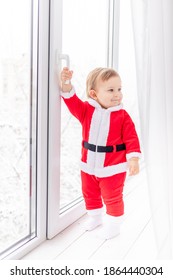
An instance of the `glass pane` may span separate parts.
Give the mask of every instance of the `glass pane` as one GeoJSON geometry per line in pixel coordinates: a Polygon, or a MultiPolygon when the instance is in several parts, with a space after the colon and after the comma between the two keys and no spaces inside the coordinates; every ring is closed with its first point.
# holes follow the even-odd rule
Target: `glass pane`
{"type": "MultiPolygon", "coordinates": [[[[68,54],[70,58],[70,68],[74,71],[73,82],[77,93],[80,98],[85,99],[85,83],[87,75],[90,71],[96,67],[103,67],[107,66],[108,27],[108,7],[109,1],[105,0],[63,0],[63,9],[62,50],[62,54],[68,54]]],[[[61,195],[60,208],[62,208],[77,200],[81,195],[79,162],[80,160],[81,132],[81,127],[77,120],[72,116],[70,114],[62,101],[61,129],[62,127],[61,136],[61,189],[60,191],[61,195]]]]}
{"type": "Polygon", "coordinates": [[[35,186],[31,183],[36,179],[32,178],[31,146],[30,144],[32,137],[35,137],[35,132],[32,136],[31,129],[35,130],[34,120],[30,117],[34,114],[35,107],[31,111],[31,101],[34,101],[35,91],[31,86],[32,82],[31,75],[31,69],[33,68],[32,59],[33,56],[31,44],[32,40],[32,33],[31,29],[32,23],[32,0],[7,0],[5,1],[0,1],[0,36],[1,40],[0,49],[0,254],[26,238],[31,238],[35,232],[35,215],[33,214],[35,206],[33,199],[35,195],[35,186]]]}

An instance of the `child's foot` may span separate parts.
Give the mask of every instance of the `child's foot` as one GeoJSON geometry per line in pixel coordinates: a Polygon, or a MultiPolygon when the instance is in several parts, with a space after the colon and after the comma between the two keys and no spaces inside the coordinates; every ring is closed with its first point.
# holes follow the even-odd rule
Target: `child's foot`
{"type": "Polygon", "coordinates": [[[105,217],[102,228],[99,230],[97,236],[100,238],[105,240],[113,238],[120,234],[120,228],[123,218],[122,216],[113,216],[106,214],[105,217]]]}
{"type": "Polygon", "coordinates": [[[97,227],[102,224],[102,216],[100,215],[96,216],[92,216],[87,218],[89,219],[84,223],[84,227],[86,231],[91,231],[95,229],[97,227]]]}
{"type": "Polygon", "coordinates": [[[98,231],[97,236],[97,237],[101,239],[106,240],[113,238],[119,235],[120,233],[120,227],[116,226],[113,228],[105,225],[98,231]]]}

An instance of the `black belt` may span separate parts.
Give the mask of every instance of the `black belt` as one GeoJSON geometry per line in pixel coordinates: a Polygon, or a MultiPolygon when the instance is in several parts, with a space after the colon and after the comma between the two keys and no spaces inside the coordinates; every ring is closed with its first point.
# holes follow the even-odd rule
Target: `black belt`
{"type": "Polygon", "coordinates": [[[84,141],[83,144],[84,148],[94,152],[108,153],[116,151],[117,152],[124,150],[126,150],[126,147],[124,143],[122,144],[117,145],[113,146],[97,146],[93,144],[87,143],[89,142],[84,141]]]}

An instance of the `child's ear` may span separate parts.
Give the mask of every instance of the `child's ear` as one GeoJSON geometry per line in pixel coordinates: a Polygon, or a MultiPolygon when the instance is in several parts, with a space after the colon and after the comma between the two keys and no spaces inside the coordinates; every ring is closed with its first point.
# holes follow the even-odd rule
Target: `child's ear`
{"type": "Polygon", "coordinates": [[[94,99],[97,99],[96,91],[92,89],[92,90],[89,91],[89,96],[94,99]]]}

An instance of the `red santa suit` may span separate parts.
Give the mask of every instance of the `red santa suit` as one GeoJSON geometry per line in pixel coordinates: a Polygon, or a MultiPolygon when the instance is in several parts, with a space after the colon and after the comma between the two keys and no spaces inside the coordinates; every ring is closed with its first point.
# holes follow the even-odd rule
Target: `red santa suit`
{"type": "Polygon", "coordinates": [[[119,216],[124,213],[123,192],[124,183],[128,166],[127,160],[133,157],[140,157],[141,152],[138,138],[133,121],[125,110],[122,109],[122,104],[106,109],[102,108],[94,99],[89,98],[88,101],[84,102],[79,99],[75,93],[74,88],[68,93],[60,93],[70,111],[80,122],[82,126],[82,148],[81,167],[82,189],[87,211],[103,207],[102,200],[103,199],[107,209],[107,214],[114,216],[119,216]]]}

